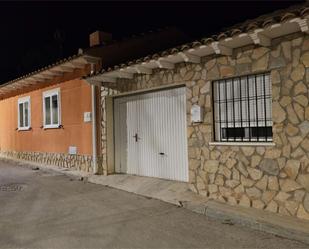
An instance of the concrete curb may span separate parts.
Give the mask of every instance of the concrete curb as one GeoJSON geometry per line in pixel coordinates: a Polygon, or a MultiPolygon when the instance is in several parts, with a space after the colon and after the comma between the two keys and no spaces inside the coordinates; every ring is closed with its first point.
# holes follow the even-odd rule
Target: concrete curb
{"type": "Polygon", "coordinates": [[[301,220],[297,218],[284,216],[267,212],[265,211],[235,206],[231,206],[226,204],[210,200],[205,204],[185,203],[183,207],[192,211],[206,216],[214,220],[220,221],[220,222],[233,225],[236,224],[256,230],[276,235],[277,236],[299,241],[309,245],[309,222],[301,220]]]}
{"type": "Polygon", "coordinates": [[[309,222],[293,217],[285,216],[251,208],[247,208],[238,206],[232,206],[227,204],[214,201],[198,195],[190,191],[185,187],[185,183],[180,183],[159,179],[125,175],[119,175],[103,176],[93,175],[89,173],[63,168],[59,168],[49,165],[44,165],[27,161],[8,158],[0,158],[3,161],[16,164],[20,166],[29,168],[38,167],[43,171],[56,172],[77,180],[87,181],[91,183],[98,184],[113,188],[156,199],[183,207],[189,210],[206,216],[211,219],[219,221],[226,224],[235,224],[239,225],[278,236],[302,242],[309,245],[309,222]]]}

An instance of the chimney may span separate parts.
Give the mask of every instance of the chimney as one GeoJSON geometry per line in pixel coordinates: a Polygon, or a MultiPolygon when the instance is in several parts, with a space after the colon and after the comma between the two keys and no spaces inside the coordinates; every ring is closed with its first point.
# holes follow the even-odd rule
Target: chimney
{"type": "Polygon", "coordinates": [[[89,35],[90,47],[94,47],[95,46],[107,44],[108,42],[112,41],[112,34],[100,31],[95,31],[89,35]]]}

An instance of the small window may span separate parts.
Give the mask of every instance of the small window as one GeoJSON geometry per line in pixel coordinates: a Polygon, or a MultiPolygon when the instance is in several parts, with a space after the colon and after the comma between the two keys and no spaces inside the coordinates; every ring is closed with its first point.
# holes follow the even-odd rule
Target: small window
{"type": "Polygon", "coordinates": [[[43,93],[43,112],[44,124],[44,128],[59,128],[60,124],[60,89],[58,88],[43,93]]]}
{"type": "Polygon", "coordinates": [[[262,74],[239,77],[223,80],[213,81],[213,88],[214,110],[214,117],[215,133],[214,135],[215,141],[222,142],[236,142],[245,142],[272,141],[272,92],[271,88],[270,75],[268,74],[262,74]]]}
{"type": "Polygon", "coordinates": [[[26,130],[30,129],[30,96],[26,96],[28,97],[25,97],[18,99],[18,130],[26,130]]]}

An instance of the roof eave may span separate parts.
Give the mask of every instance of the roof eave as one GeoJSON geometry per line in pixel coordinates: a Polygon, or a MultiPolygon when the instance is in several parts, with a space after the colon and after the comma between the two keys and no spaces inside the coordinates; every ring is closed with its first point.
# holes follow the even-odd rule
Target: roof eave
{"type": "Polygon", "coordinates": [[[270,48],[272,40],[280,37],[299,32],[309,34],[309,15],[299,17],[295,17],[280,23],[275,23],[263,28],[258,27],[249,31],[236,34],[232,36],[226,36],[218,40],[211,38],[206,38],[185,45],[132,61],[106,69],[104,69],[100,72],[84,77],[89,83],[94,82],[103,84],[106,83],[117,82],[118,79],[125,78],[133,78],[134,74],[148,74],[152,73],[152,70],[157,68],[166,69],[173,69],[177,63],[183,62],[192,63],[199,63],[202,57],[213,55],[232,55],[234,49],[235,49],[249,45],[257,45],[270,48]]]}
{"type": "Polygon", "coordinates": [[[0,97],[4,95],[9,94],[17,90],[20,90],[28,87],[33,86],[47,82],[57,77],[61,77],[64,73],[68,73],[72,72],[76,69],[83,69],[86,65],[91,64],[97,64],[101,59],[97,57],[85,54],[79,54],[59,61],[46,67],[45,67],[16,79],[8,82],[4,84],[0,85],[0,97]]]}

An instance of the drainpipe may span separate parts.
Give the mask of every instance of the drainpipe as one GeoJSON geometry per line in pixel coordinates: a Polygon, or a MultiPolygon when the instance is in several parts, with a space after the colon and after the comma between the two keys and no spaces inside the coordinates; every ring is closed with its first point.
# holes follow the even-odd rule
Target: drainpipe
{"type": "MultiPolygon", "coordinates": [[[[97,174],[98,170],[97,153],[97,136],[96,117],[96,86],[93,84],[91,84],[91,92],[92,116],[92,145],[93,161],[93,174],[97,174]]],[[[95,70],[95,64],[92,63],[91,66],[91,74],[93,74],[95,70]]]]}

